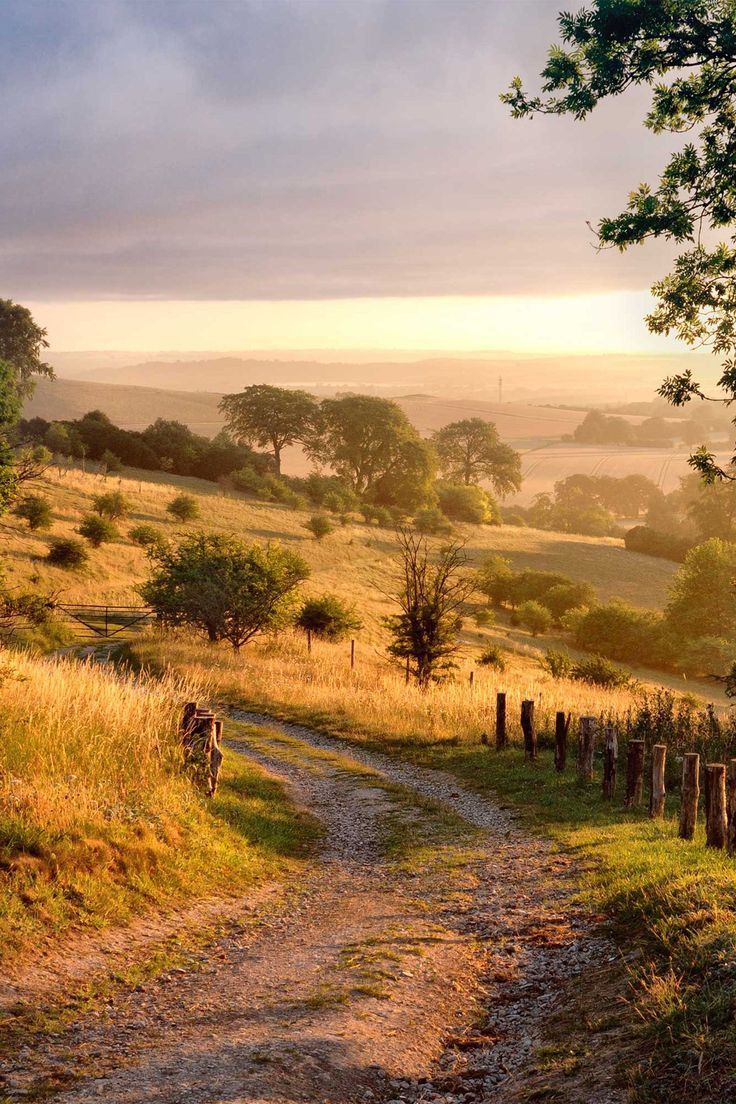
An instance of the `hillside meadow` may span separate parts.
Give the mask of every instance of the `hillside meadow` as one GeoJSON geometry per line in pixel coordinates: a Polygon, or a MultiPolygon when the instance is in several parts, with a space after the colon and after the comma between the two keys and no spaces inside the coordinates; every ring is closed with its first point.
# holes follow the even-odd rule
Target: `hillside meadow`
{"type": "MultiPolygon", "coordinates": [[[[0,539],[9,579],[60,592],[68,602],[136,603],[135,587],[147,574],[147,554],[125,537],[130,528],[141,522],[157,524],[170,537],[195,529],[232,534],[246,539],[277,540],[300,551],[313,571],[308,587],[311,591],[332,590],[359,603],[368,623],[374,624],[386,605],[378,589],[390,585],[394,550],[393,532],[352,521],[318,543],[303,527],[311,513],[254,501],[205,481],[131,470],[120,476],[105,477],[75,468],[51,468],[31,489],[51,499],[55,519],[51,530],[30,532],[24,522],[7,514],[0,522],[0,539]],[[71,536],[98,493],[120,489],[132,501],[131,517],[119,523],[121,539],[92,550],[88,567],[75,573],[44,563],[49,536],[71,536]],[[201,517],[185,527],[172,522],[165,505],[183,489],[197,498],[201,517]]],[[[661,608],[676,565],[625,551],[622,541],[611,538],[593,538],[506,526],[495,527],[460,525],[457,530],[467,542],[466,550],[471,566],[492,552],[507,556],[515,567],[565,572],[576,581],[593,582],[601,601],[617,596],[641,608],[661,608]]]]}

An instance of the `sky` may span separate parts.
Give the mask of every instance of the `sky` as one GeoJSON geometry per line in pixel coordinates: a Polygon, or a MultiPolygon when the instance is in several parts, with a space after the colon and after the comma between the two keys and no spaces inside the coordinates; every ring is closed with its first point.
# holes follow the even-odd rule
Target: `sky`
{"type": "Polygon", "coordinates": [[[599,109],[585,124],[554,118],[514,121],[497,97],[517,73],[532,85],[556,32],[556,0],[74,0],[3,0],[0,56],[0,295],[29,304],[57,349],[360,347],[578,351],[667,351],[674,344],[648,336],[643,321],[650,283],[669,268],[668,246],[597,253],[586,222],[618,211],[639,180],[656,178],[673,141],[642,128],[647,96],[637,91],[599,109]]]}

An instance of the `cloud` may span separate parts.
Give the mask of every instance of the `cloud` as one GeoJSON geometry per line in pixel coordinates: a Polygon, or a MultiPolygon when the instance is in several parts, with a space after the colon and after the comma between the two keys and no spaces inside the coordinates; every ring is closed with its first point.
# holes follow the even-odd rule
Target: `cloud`
{"type": "Polygon", "coordinates": [[[11,0],[4,5],[5,34],[0,43],[0,269],[4,292],[17,298],[97,298],[228,299],[573,292],[644,286],[665,267],[665,248],[596,257],[584,221],[617,210],[630,187],[657,172],[669,145],[641,129],[642,95],[604,107],[586,125],[556,119],[513,122],[497,97],[516,72],[533,79],[555,34],[556,0],[524,0],[495,4],[482,0],[352,0],[351,4],[329,0],[218,0],[110,0],[99,6],[80,0],[11,0]]]}

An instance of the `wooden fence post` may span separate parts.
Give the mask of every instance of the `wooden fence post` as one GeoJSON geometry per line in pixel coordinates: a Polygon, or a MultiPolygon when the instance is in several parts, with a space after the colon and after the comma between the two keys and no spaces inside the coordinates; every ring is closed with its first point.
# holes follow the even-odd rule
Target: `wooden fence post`
{"type": "Polygon", "coordinates": [[[472,691],[474,684],[474,670],[471,669],[470,673],[469,674],[469,686],[472,691]]]}
{"type": "Polygon", "coordinates": [[[706,764],[706,771],[707,780],[706,789],[706,846],[717,849],[721,849],[725,846],[727,833],[726,810],[725,764],[706,764]]]}
{"type": "Polygon", "coordinates": [[[496,751],[504,750],[507,746],[506,719],[506,696],[505,692],[498,692],[496,696],[496,751]]]}
{"type": "Polygon", "coordinates": [[[193,702],[187,702],[184,707],[182,715],[181,725],[182,743],[186,746],[188,739],[190,735],[194,718],[198,710],[197,701],[193,702]]]}
{"type": "Polygon", "coordinates": [[[209,754],[209,796],[214,797],[216,793],[223,757],[221,746],[223,723],[221,720],[215,720],[212,744],[209,754]]]}
{"type": "Polygon", "coordinates": [[[307,645],[308,653],[311,653],[312,649],[312,634],[310,629],[308,629],[306,634],[307,638],[307,645]]]}
{"type": "Polygon", "coordinates": [[[578,761],[577,765],[578,775],[581,780],[588,781],[592,780],[593,770],[593,761],[595,746],[596,719],[591,716],[582,716],[580,720],[580,726],[578,752],[578,761]]]}
{"type": "Polygon", "coordinates": [[[558,772],[562,772],[566,769],[567,747],[567,738],[570,722],[570,714],[559,710],[556,714],[555,739],[555,753],[554,760],[555,768],[558,772]]]}
{"type": "Polygon", "coordinates": [[[606,726],[604,747],[602,792],[605,799],[610,800],[614,797],[616,785],[618,750],[618,743],[616,729],[612,726],[606,726]]]}
{"type": "Polygon", "coordinates": [[[729,855],[733,855],[736,851],[736,759],[729,760],[727,776],[727,843],[729,855]]]}
{"type": "Polygon", "coordinates": [[[523,700],[521,706],[521,726],[524,737],[525,754],[527,759],[534,760],[537,758],[537,746],[536,733],[534,725],[534,700],[523,700]]]}
{"type": "Polygon", "coordinates": [[[625,807],[630,808],[641,804],[643,788],[643,775],[645,744],[643,740],[629,740],[627,750],[627,771],[626,784],[625,807]]]}
{"type": "Polygon", "coordinates": [[[678,833],[680,838],[688,840],[693,840],[696,825],[699,794],[699,753],[686,753],[683,758],[683,763],[680,816],[678,833]]]}
{"type": "Polygon", "coordinates": [[[350,660],[350,666],[352,670],[355,666],[355,639],[351,639],[350,660]]]}
{"type": "Polygon", "coordinates": [[[664,816],[666,791],[665,784],[665,778],[666,744],[656,744],[652,747],[651,758],[649,812],[650,818],[659,818],[664,816]]]}
{"type": "Polygon", "coordinates": [[[410,660],[409,656],[406,657],[405,674],[405,684],[409,685],[410,677],[410,660]]]}

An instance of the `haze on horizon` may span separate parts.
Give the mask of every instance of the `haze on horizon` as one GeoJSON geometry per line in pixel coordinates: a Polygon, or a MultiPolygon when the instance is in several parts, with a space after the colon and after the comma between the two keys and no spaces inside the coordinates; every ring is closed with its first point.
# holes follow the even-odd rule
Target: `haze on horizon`
{"type": "Polygon", "coordinates": [[[497,97],[517,72],[533,83],[547,47],[556,37],[560,0],[433,0],[269,1],[111,0],[92,6],[84,0],[6,0],[0,54],[0,149],[0,263],[4,276],[2,294],[29,304],[57,349],[383,349],[567,353],[669,353],[682,347],[646,333],[647,286],[669,266],[668,247],[596,254],[586,221],[619,209],[634,182],[655,177],[673,141],[630,126],[643,115],[646,95],[636,92],[597,110],[584,127],[564,118],[515,123],[497,97]]]}

